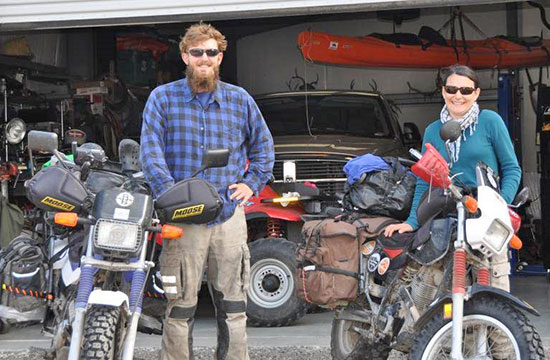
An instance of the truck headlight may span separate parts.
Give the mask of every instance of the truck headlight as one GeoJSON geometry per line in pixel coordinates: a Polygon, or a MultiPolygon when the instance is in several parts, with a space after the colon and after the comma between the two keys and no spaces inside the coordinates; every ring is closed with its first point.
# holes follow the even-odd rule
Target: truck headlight
{"type": "Polygon", "coordinates": [[[18,118],[14,118],[10,120],[6,126],[5,132],[7,141],[11,144],[16,144],[20,143],[23,139],[26,133],[26,124],[22,119],[18,118]]]}
{"type": "Polygon", "coordinates": [[[499,252],[505,243],[508,238],[510,234],[510,230],[503,225],[498,219],[494,219],[484,235],[484,242],[488,243],[491,247],[499,252]]]}
{"type": "Polygon", "coordinates": [[[135,252],[139,249],[143,236],[142,228],[137,224],[119,221],[101,219],[97,221],[94,231],[94,246],[101,249],[114,251],[131,252],[135,252]]]}

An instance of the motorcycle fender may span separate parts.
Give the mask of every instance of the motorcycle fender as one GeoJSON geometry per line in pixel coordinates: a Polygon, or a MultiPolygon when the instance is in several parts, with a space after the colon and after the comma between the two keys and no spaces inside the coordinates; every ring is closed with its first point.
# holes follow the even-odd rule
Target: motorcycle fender
{"type": "Polygon", "coordinates": [[[472,298],[479,295],[484,294],[488,294],[492,297],[496,297],[501,299],[507,302],[512,305],[530,313],[537,316],[540,316],[540,313],[528,303],[522,300],[503,290],[489,286],[485,286],[477,284],[474,285],[469,288],[469,297],[472,298]]]}
{"type": "Polygon", "coordinates": [[[120,291],[110,291],[98,289],[91,292],[88,302],[88,305],[102,305],[115,307],[119,307],[122,305],[128,306],[129,302],[128,296],[124,293],[120,291]]]}
{"type": "Polygon", "coordinates": [[[65,257],[65,262],[61,270],[62,279],[65,286],[68,286],[75,283],[79,280],[81,271],[80,267],[76,267],[73,271],[72,266],[70,261],[68,261],[68,256],[66,259],[65,257]]]}
{"type": "MultiPolygon", "coordinates": [[[[494,298],[498,298],[514,306],[537,316],[540,316],[539,312],[526,302],[503,290],[492,287],[475,284],[468,288],[467,295],[469,300],[477,296],[484,295],[489,295],[494,298]]],[[[422,329],[432,317],[436,315],[438,311],[442,311],[442,308],[445,303],[452,303],[452,294],[449,292],[434,301],[422,315],[415,324],[415,328],[418,330],[422,329]]]]}

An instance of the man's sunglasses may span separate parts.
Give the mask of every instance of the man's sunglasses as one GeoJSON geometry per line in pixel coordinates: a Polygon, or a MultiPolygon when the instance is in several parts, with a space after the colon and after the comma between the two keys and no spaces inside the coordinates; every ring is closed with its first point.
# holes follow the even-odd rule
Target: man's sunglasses
{"type": "Polygon", "coordinates": [[[220,52],[220,51],[221,50],[212,48],[213,49],[208,49],[192,48],[194,49],[189,49],[188,53],[193,56],[196,57],[202,57],[205,52],[208,57],[213,57],[217,56],[220,52]]]}
{"type": "Polygon", "coordinates": [[[463,95],[469,95],[473,93],[476,89],[477,88],[469,87],[461,87],[451,86],[446,85],[444,88],[445,92],[449,94],[456,94],[458,90],[463,95]]]}

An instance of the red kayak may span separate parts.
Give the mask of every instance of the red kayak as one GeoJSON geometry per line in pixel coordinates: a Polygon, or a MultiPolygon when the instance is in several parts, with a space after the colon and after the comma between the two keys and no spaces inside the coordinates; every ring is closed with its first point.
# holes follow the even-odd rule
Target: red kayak
{"type": "Polygon", "coordinates": [[[392,36],[400,34],[385,35],[375,34],[370,36],[358,37],[342,36],[319,32],[305,31],[298,34],[298,45],[305,59],[311,61],[330,64],[353,66],[418,68],[440,68],[459,63],[477,69],[508,68],[544,66],[550,64],[550,41],[537,38],[519,39],[509,39],[502,37],[494,37],[483,40],[465,41],[456,41],[455,47],[444,45],[450,41],[442,39],[436,43],[412,34],[401,34],[410,36],[403,42],[392,36]],[[411,41],[410,37],[416,38],[411,41]]]}

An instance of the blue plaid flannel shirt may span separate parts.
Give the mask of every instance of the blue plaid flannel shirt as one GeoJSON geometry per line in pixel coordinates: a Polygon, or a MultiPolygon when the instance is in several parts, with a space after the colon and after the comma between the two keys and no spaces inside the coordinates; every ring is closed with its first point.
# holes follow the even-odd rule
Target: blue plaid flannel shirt
{"type": "Polygon", "coordinates": [[[227,189],[229,185],[241,182],[247,184],[257,196],[271,176],[274,162],[273,140],[265,121],[252,97],[242,88],[219,81],[205,109],[193,94],[186,80],[182,79],[156,88],[152,92],[144,109],[141,136],[141,148],[140,157],[145,177],[151,186],[156,198],[178,181],[189,177],[201,167],[204,150],[226,148],[230,150],[229,164],[222,168],[211,168],[202,172],[197,176],[209,181],[217,190],[223,201],[223,208],[218,218],[212,224],[222,223],[232,216],[237,204],[237,200],[230,200],[230,194],[234,191],[227,189]],[[245,173],[247,158],[250,163],[245,173]]]}

